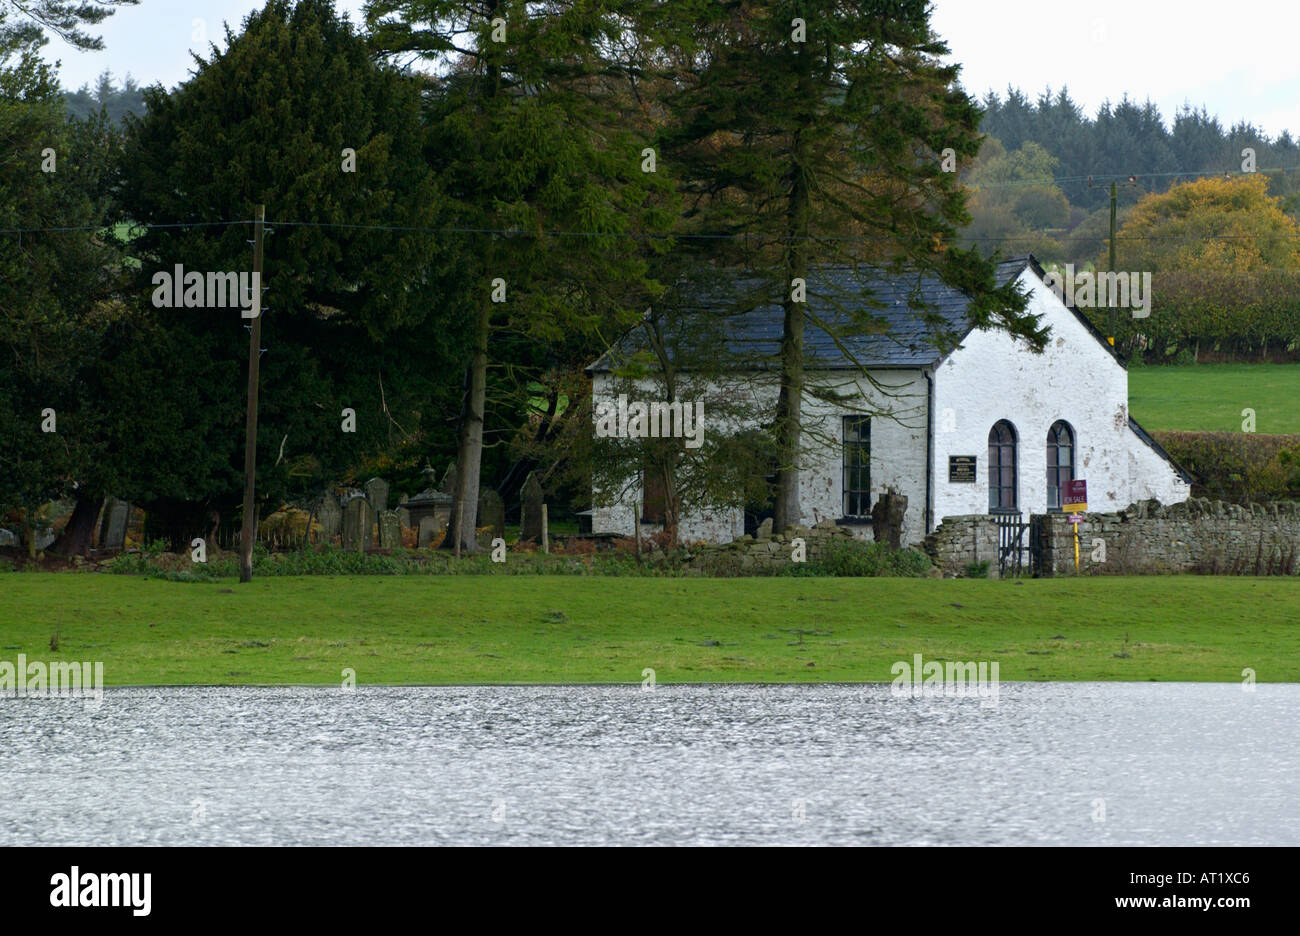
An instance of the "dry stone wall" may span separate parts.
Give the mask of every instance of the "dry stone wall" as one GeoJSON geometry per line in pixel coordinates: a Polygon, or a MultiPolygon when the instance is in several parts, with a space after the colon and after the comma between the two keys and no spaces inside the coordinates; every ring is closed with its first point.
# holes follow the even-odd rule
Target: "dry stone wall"
{"type": "Polygon", "coordinates": [[[812,562],[818,559],[827,543],[837,539],[853,539],[853,533],[849,528],[838,526],[831,520],[822,521],[812,527],[799,526],[791,527],[784,533],[773,533],[769,519],[762,524],[755,536],[746,535],[725,544],[706,546],[691,557],[690,566],[708,574],[731,572],[735,574],[756,574],[773,573],[781,568],[792,564],[795,550],[794,539],[803,538],[806,561],[812,562]]]}
{"type": "MultiPolygon", "coordinates": [[[[1258,575],[1296,574],[1300,555],[1300,503],[1282,502],[1244,506],[1194,497],[1185,502],[1166,506],[1154,500],[1139,502],[1115,514],[1085,514],[1079,529],[1080,574],[1165,574],[1188,573],[1258,575]]],[[[1074,574],[1074,533],[1065,515],[1053,514],[1034,517],[1041,549],[1039,567],[1044,575],[1074,574]]]]}
{"type": "MultiPolygon", "coordinates": [[[[1244,506],[1198,498],[1166,506],[1154,500],[1141,501],[1115,513],[1085,513],[1079,528],[1079,574],[1187,574],[1293,575],[1300,571],[1300,502],[1279,502],[1244,506]]],[[[992,516],[975,514],[947,517],[926,540],[924,548],[945,576],[963,575],[972,563],[989,562],[989,575],[998,575],[998,526],[992,516]]],[[[1047,576],[1075,574],[1075,530],[1065,513],[1032,515],[1032,535],[1028,537],[1035,574],[1047,576]]]]}
{"type": "Polygon", "coordinates": [[[964,575],[971,564],[987,562],[989,577],[997,577],[999,573],[998,564],[999,533],[996,521],[992,516],[980,514],[945,517],[943,521],[924,541],[923,547],[943,575],[949,577],[964,575]]]}

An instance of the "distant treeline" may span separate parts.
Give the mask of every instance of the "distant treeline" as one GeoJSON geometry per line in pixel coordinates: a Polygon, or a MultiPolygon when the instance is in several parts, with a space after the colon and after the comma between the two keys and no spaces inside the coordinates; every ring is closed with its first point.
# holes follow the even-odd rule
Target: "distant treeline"
{"type": "Polygon", "coordinates": [[[109,121],[120,125],[127,114],[140,115],[144,113],[144,98],[142,89],[129,73],[119,86],[115,84],[109,71],[105,71],[99,77],[93,90],[88,83],[76,91],[64,93],[67,110],[71,117],[82,120],[99,113],[101,108],[105,110],[109,121]]]}
{"type": "MultiPolygon", "coordinates": [[[[1158,107],[1149,101],[1139,104],[1126,96],[1117,104],[1104,103],[1090,119],[1066,91],[1044,90],[1036,100],[1014,87],[1003,97],[991,92],[981,101],[986,111],[981,129],[999,140],[1009,153],[1032,141],[1057,159],[1056,178],[1081,179],[1058,184],[1071,204],[1092,211],[1108,204],[1110,180],[1096,177],[1136,174],[1139,193],[1164,191],[1179,180],[1178,173],[1241,172],[1243,148],[1254,148],[1259,171],[1300,167],[1300,145],[1287,130],[1274,139],[1248,122],[1239,122],[1227,129],[1204,109],[1181,108],[1169,128],[1158,107]],[[1095,177],[1095,185],[1089,186],[1087,176],[1095,177]]],[[[1294,180],[1274,180],[1270,194],[1295,196],[1300,185],[1294,180]]],[[[1120,189],[1129,189],[1127,203],[1137,201],[1125,180],[1120,189]]]]}

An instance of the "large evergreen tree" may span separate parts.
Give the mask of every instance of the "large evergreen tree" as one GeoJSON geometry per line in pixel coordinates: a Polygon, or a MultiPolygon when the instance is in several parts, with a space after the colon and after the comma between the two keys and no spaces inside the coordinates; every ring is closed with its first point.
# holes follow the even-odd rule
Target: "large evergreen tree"
{"type": "Polygon", "coordinates": [[[68,124],[53,70],[39,59],[39,50],[45,40],[38,32],[11,28],[13,16],[0,4],[0,153],[0,281],[0,519],[9,512],[32,548],[41,506],[54,498],[76,494],[78,505],[72,529],[86,532],[97,511],[102,485],[120,468],[120,455],[104,447],[104,429],[114,417],[112,400],[103,392],[102,350],[123,313],[115,294],[122,259],[116,243],[104,230],[113,216],[111,174],[115,136],[100,120],[68,124]]]}
{"type": "Polygon", "coordinates": [[[638,236],[660,230],[670,219],[655,210],[659,176],[642,171],[644,138],[630,134],[623,112],[632,102],[610,58],[624,25],[619,4],[598,0],[563,0],[542,4],[511,0],[375,0],[366,7],[377,49],[392,54],[419,53],[445,75],[433,99],[430,118],[434,139],[430,157],[451,198],[471,246],[458,291],[449,298],[472,314],[472,350],[465,364],[465,391],[459,432],[457,485],[447,546],[475,550],[474,525],[480,484],[490,365],[527,383],[555,356],[544,352],[523,363],[515,356],[520,339],[542,349],[572,345],[575,337],[615,333],[631,324],[655,289],[638,236]]]}
{"type": "Polygon", "coordinates": [[[802,407],[808,394],[831,397],[835,391],[812,380],[805,370],[804,332],[809,323],[835,336],[878,328],[869,311],[870,296],[821,296],[819,306],[840,308],[839,322],[814,314],[797,286],[818,266],[851,265],[864,275],[874,271],[930,273],[971,293],[973,324],[999,324],[1041,343],[1037,322],[1022,316],[1023,301],[1012,289],[995,287],[993,267],[975,252],[953,249],[950,241],[967,218],[964,191],[940,162],[945,149],[964,161],[979,151],[979,107],[956,86],[957,68],[939,61],[948,49],[932,34],[926,0],[781,0],[759,3],[718,3],[711,0],[678,0],[643,5],[645,31],[661,49],[665,83],[676,89],[666,101],[673,119],[663,135],[667,158],[676,162],[694,208],[695,231],[709,236],[732,235],[716,241],[722,260],[745,265],[760,278],[759,301],[780,303],[785,313],[779,361],[780,389],[774,420],[777,465],[775,520],[779,529],[801,522],[798,470],[804,443],[802,407]]]}
{"type": "MultiPolygon", "coordinates": [[[[245,20],[241,34],[228,31],[226,48],[198,61],[196,75],[170,95],[158,87],[147,91],[148,115],[129,127],[125,201],[131,217],[152,224],[134,244],[143,259],[140,294],[147,303],[156,270],[250,271],[250,224],[256,205],[266,205],[265,287],[258,452],[259,498],[278,499],[339,478],[365,456],[436,426],[458,383],[447,363],[460,360],[461,310],[440,288],[447,270],[458,262],[439,231],[448,222],[435,178],[427,164],[418,79],[374,63],[363,37],[324,0],[273,0],[245,20]],[[356,432],[344,432],[343,409],[356,412],[356,432]]],[[[167,533],[178,542],[210,512],[235,507],[241,488],[247,323],[234,308],[149,308],[131,357],[152,382],[124,430],[150,467],[135,478],[132,495],[178,517],[167,533]]]]}

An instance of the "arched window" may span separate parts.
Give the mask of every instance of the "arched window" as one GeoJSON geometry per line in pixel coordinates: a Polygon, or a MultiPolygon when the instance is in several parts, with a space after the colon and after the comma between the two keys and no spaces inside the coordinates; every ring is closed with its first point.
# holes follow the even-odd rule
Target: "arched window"
{"type": "Polygon", "coordinates": [[[1062,506],[1063,493],[1066,483],[1074,479],[1074,462],[1075,444],[1074,433],[1069,424],[1063,421],[1056,421],[1048,431],[1046,467],[1047,473],[1047,506],[1049,510],[1059,510],[1062,506]]]}
{"type": "Polygon", "coordinates": [[[989,511],[1018,511],[1017,490],[1017,438],[1015,430],[1010,422],[1002,419],[991,428],[989,435],[989,511]]]}

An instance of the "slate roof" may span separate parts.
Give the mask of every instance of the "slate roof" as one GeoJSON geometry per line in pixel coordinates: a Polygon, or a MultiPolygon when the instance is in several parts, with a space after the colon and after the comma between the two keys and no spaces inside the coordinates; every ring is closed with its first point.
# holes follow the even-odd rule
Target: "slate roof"
{"type": "MultiPolygon", "coordinates": [[[[806,321],[804,339],[807,366],[832,370],[863,367],[884,368],[911,368],[935,365],[945,356],[938,345],[953,346],[971,330],[967,315],[969,297],[934,277],[912,274],[878,276],[863,281],[849,268],[823,268],[807,277],[807,299],[810,315],[830,323],[833,330],[847,322],[849,315],[866,313],[873,319],[873,334],[857,333],[843,339],[843,350],[829,334],[811,321],[806,321]]],[[[783,329],[783,309],[779,303],[769,301],[727,319],[729,351],[749,355],[757,362],[774,362],[778,355],[783,329]]],[[[1031,265],[1041,277],[1042,271],[1030,255],[1001,261],[996,272],[998,285],[1013,280],[1031,265]]],[[[725,302],[704,297],[690,306],[703,314],[718,313],[735,307],[735,298],[725,302]]],[[[608,352],[587,368],[590,373],[609,372],[613,366],[608,352]]],[[[635,350],[639,336],[636,329],[616,347],[622,355],[635,350]]],[[[737,283],[738,292],[743,292],[748,284],[737,283]]]]}

